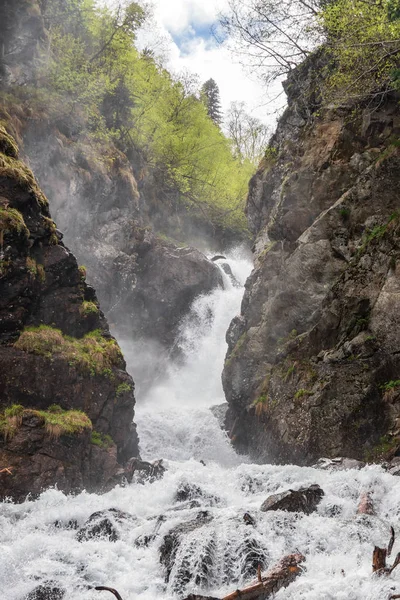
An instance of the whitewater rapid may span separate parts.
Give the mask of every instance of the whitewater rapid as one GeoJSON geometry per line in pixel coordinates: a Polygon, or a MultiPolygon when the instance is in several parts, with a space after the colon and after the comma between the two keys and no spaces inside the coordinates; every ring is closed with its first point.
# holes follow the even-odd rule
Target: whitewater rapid
{"type": "MultiPolygon", "coordinates": [[[[400,593],[400,568],[389,577],[376,577],[371,574],[373,545],[385,546],[389,538],[389,526],[393,524],[399,536],[393,555],[400,550],[400,478],[391,476],[376,465],[357,470],[331,472],[294,466],[255,465],[236,455],[210,409],[224,401],[220,378],[226,347],[224,339],[229,322],[239,311],[243,288],[233,286],[226,276],[225,288],[195,300],[190,317],[182,323],[179,342],[186,361],[179,367],[171,366],[165,381],[160,381],[138,402],[136,415],[143,459],[163,459],[168,470],[160,481],[116,488],[104,495],[82,493],[76,496],[68,496],[54,489],[46,491],[36,500],[18,504],[0,503],[0,600],[21,600],[40,583],[51,581],[66,589],[65,600],[112,600],[108,592],[97,592],[90,588],[101,585],[117,588],[124,600],[176,600],[194,591],[220,597],[254,579],[256,562],[263,562],[265,569],[287,554],[298,551],[306,556],[304,573],[286,589],[276,595],[276,600],[387,600],[391,593],[400,593]],[[261,513],[260,506],[269,494],[305,486],[317,482],[326,493],[317,511],[311,515],[277,512],[261,513]],[[115,507],[135,517],[118,525],[119,539],[115,542],[96,539],[78,542],[75,529],[67,528],[68,523],[76,521],[80,527],[93,512],[115,507]],[[205,525],[184,537],[167,583],[159,552],[164,537],[174,526],[192,520],[205,509],[211,518],[205,525]],[[377,516],[356,516],[357,504],[362,491],[370,491],[377,516]],[[196,506],[176,500],[177,489],[197,489],[196,506]],[[255,520],[255,526],[246,525],[242,517],[248,511],[255,520]],[[157,531],[146,547],[141,540],[157,531]],[[182,565],[190,577],[182,580],[182,565]]],[[[252,265],[238,254],[232,254],[228,261],[242,285],[252,265]]],[[[134,352],[128,352],[128,366],[135,377],[134,352]]]]}

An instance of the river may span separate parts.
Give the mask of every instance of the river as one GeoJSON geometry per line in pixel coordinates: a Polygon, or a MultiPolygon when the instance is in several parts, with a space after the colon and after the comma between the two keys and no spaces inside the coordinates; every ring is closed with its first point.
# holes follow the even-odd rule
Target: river
{"type": "MultiPolygon", "coordinates": [[[[166,379],[157,382],[144,398],[138,397],[136,417],[143,458],[149,460],[163,458],[167,471],[162,480],[144,484],[136,483],[99,495],[84,493],[70,497],[55,489],[47,490],[35,501],[29,499],[22,504],[0,503],[0,600],[21,600],[40,583],[51,581],[66,589],[65,600],[112,600],[110,593],[93,591],[94,586],[103,585],[116,588],[124,600],[174,600],[192,592],[221,596],[254,579],[258,562],[266,568],[287,554],[298,551],[306,556],[304,572],[296,581],[276,595],[276,600],[387,600],[391,593],[400,593],[400,568],[389,577],[371,576],[372,546],[388,544],[390,524],[400,533],[400,478],[389,475],[376,465],[357,470],[333,472],[294,466],[254,465],[245,457],[236,455],[210,407],[224,402],[220,376],[226,351],[225,333],[232,317],[239,312],[244,282],[251,268],[250,263],[237,252],[228,256],[233,272],[242,285],[236,288],[225,276],[225,288],[195,300],[190,316],[183,321],[178,342],[186,360],[179,367],[171,365],[166,379]],[[318,482],[326,493],[316,512],[308,516],[280,511],[263,513],[258,509],[269,494],[318,482]],[[98,539],[78,542],[75,530],[66,526],[75,520],[80,527],[93,512],[115,507],[135,517],[117,524],[119,539],[114,542],[98,539]],[[204,525],[183,536],[167,583],[159,552],[165,535],[175,526],[195,520],[200,511],[208,511],[204,525]],[[356,516],[357,504],[362,491],[369,491],[376,507],[377,516],[356,516]],[[242,518],[246,511],[252,515],[256,525],[247,525],[242,518]],[[179,501],[176,496],[178,490],[191,493],[191,498],[179,501]],[[147,544],[142,541],[153,534],[147,544]]],[[[135,377],[135,347],[124,341],[123,346],[131,374],[135,377]]],[[[393,549],[400,552],[400,543],[393,549]]]]}

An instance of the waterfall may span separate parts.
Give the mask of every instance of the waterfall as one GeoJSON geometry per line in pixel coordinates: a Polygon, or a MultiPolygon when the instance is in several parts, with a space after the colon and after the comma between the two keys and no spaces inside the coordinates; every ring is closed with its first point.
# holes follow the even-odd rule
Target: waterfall
{"type": "MultiPolygon", "coordinates": [[[[363,469],[333,472],[296,466],[255,465],[235,454],[210,407],[224,402],[220,378],[226,348],[224,337],[231,318],[238,312],[243,291],[225,276],[225,287],[195,301],[190,314],[182,324],[178,341],[184,357],[182,365],[171,365],[165,379],[157,382],[137,404],[137,419],[143,459],[164,458],[167,470],[162,480],[119,487],[103,495],[88,494],[66,495],[55,489],[47,490],[35,501],[29,499],[22,504],[0,503],[0,600],[21,600],[40,583],[51,582],[67,590],[64,600],[107,600],[111,595],[91,589],[95,586],[104,585],[116,588],[124,600],[177,600],[194,591],[219,597],[254,580],[258,563],[266,569],[286,554],[298,551],[306,556],[304,573],[286,589],[277,592],[276,600],[386,600],[395,589],[400,594],[400,568],[389,577],[375,577],[370,574],[373,545],[387,545],[390,524],[399,529],[400,501],[400,479],[385,473],[380,466],[370,466],[363,469]],[[269,494],[314,484],[321,485],[325,495],[316,512],[310,515],[281,512],[260,512],[260,506],[269,494]],[[132,518],[116,522],[117,542],[104,539],[77,540],[76,532],[94,511],[115,508],[130,514],[132,518]],[[164,537],[176,526],[184,528],[170,565],[159,563],[164,537]],[[357,516],[356,510],[360,492],[370,491],[377,512],[376,516],[357,516]],[[252,515],[255,525],[247,525],[243,519],[245,511],[252,515]],[[192,525],[200,517],[202,526],[197,528],[192,525]]],[[[242,285],[252,265],[237,254],[227,257],[236,277],[242,285]]],[[[135,376],[135,349],[125,348],[131,373],[135,376]]]]}

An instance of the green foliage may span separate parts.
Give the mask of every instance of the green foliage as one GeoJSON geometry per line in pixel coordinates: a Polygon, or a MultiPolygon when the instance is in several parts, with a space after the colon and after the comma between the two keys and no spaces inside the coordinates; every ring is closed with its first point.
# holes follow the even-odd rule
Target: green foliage
{"type": "Polygon", "coordinates": [[[293,399],[298,400],[306,396],[310,395],[311,392],[308,390],[301,388],[303,389],[299,389],[295,394],[293,399]]]}
{"type": "Polygon", "coordinates": [[[6,440],[13,437],[22,423],[22,419],[24,415],[31,415],[41,418],[46,431],[52,438],[57,438],[63,435],[72,435],[81,433],[86,429],[92,429],[92,422],[84,412],[77,410],[63,410],[57,405],[52,405],[46,410],[37,410],[24,408],[22,405],[15,404],[5,409],[3,414],[0,414],[0,432],[6,440]]]}
{"type": "Polygon", "coordinates": [[[140,53],[134,46],[136,31],[145,18],[145,12],[135,3],[130,3],[125,11],[99,7],[95,0],[56,0],[46,4],[45,17],[51,28],[52,58],[50,64],[44,66],[39,79],[41,88],[34,93],[38,106],[37,111],[47,113],[56,120],[61,132],[75,140],[81,137],[88,138],[103,151],[104,145],[113,142],[126,153],[139,150],[146,163],[145,171],[151,170],[164,193],[164,202],[175,204],[214,226],[246,234],[247,226],[243,211],[247,190],[247,183],[255,167],[249,160],[240,161],[233,156],[230,142],[208,115],[196,83],[183,78],[173,77],[147,52],[140,53]]]}
{"type": "Polygon", "coordinates": [[[6,408],[4,412],[4,417],[6,418],[10,418],[19,416],[23,413],[24,409],[23,405],[15,404],[10,407],[6,408]]]}
{"type": "Polygon", "coordinates": [[[399,445],[399,440],[397,437],[393,437],[389,435],[385,435],[380,438],[379,443],[370,450],[365,452],[365,459],[367,462],[371,462],[384,459],[396,449],[399,445]]]}
{"type": "Polygon", "coordinates": [[[5,129],[0,124],[0,153],[1,153],[13,158],[18,158],[18,147],[11,136],[7,133],[5,129]]]}
{"type": "Polygon", "coordinates": [[[91,443],[94,445],[99,447],[103,449],[107,449],[112,446],[114,445],[114,441],[110,435],[101,433],[94,430],[93,430],[91,434],[91,443]]]}
{"type": "Polygon", "coordinates": [[[19,211],[13,208],[4,208],[0,207],[0,232],[5,233],[10,232],[8,233],[16,232],[22,235],[27,238],[29,237],[29,231],[26,226],[22,215],[19,211]]]}
{"type": "Polygon", "coordinates": [[[334,67],[328,76],[328,95],[339,101],[356,100],[370,94],[378,93],[384,88],[388,89],[396,87],[398,80],[397,72],[400,55],[400,20],[398,16],[398,0],[381,0],[377,2],[367,2],[363,0],[337,0],[325,4],[320,16],[322,24],[328,36],[327,48],[334,67]]]}
{"type": "Polygon", "coordinates": [[[77,410],[71,410],[67,411],[59,410],[54,410],[54,405],[52,405],[53,410],[43,411],[44,410],[31,411],[35,414],[43,419],[46,431],[51,437],[56,438],[60,437],[62,435],[72,435],[81,433],[86,429],[92,429],[92,424],[90,419],[84,412],[77,410]]]}
{"type": "Polygon", "coordinates": [[[339,213],[343,221],[347,221],[349,219],[350,215],[350,209],[346,207],[342,207],[339,211],[339,213]]]}
{"type": "Polygon", "coordinates": [[[82,265],[78,267],[78,269],[79,273],[82,280],[83,281],[87,280],[86,279],[87,271],[85,266],[83,265],[82,265]]]}
{"type": "Polygon", "coordinates": [[[81,372],[93,376],[97,375],[110,376],[113,367],[121,367],[123,363],[123,358],[118,345],[114,339],[104,338],[100,330],[96,330],[79,339],[63,335],[61,331],[44,325],[37,327],[27,327],[21,334],[20,338],[15,342],[14,346],[22,351],[50,358],[64,358],[70,366],[74,367],[81,372]]]}
{"type": "MultiPolygon", "coordinates": [[[[34,197],[40,205],[47,206],[48,203],[46,198],[39,188],[32,172],[25,165],[15,158],[11,156],[7,156],[4,154],[0,154],[0,177],[6,178],[12,180],[22,189],[34,197]]],[[[16,209],[4,209],[3,210],[13,211],[16,209]]]]}
{"type": "Polygon", "coordinates": [[[89,301],[83,301],[82,305],[80,310],[82,315],[87,316],[93,314],[97,314],[99,313],[99,309],[97,305],[93,302],[89,301]]]}
{"type": "Polygon", "coordinates": [[[400,387],[400,380],[391,380],[381,385],[380,388],[381,389],[385,391],[391,391],[399,387],[400,387]]]}
{"type": "Polygon", "coordinates": [[[128,393],[132,391],[132,386],[130,385],[125,382],[118,385],[118,386],[116,390],[116,395],[119,396],[123,395],[124,393],[128,393]]]}

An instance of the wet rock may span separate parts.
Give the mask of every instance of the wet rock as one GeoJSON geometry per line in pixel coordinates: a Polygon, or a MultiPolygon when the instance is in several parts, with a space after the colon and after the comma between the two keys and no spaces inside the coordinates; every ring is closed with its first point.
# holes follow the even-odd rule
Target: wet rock
{"type": "MultiPolygon", "coordinates": [[[[125,369],[125,362],[94,296],[88,303],[88,289],[74,256],[57,237],[47,201],[33,175],[23,162],[13,158],[13,168],[3,169],[0,178],[1,229],[2,245],[7,251],[7,261],[0,260],[0,411],[15,404],[25,408],[12,437],[0,432],[0,463],[11,469],[12,477],[6,472],[0,473],[0,500],[9,497],[16,501],[23,501],[29,493],[35,497],[48,487],[54,486],[66,493],[82,491],[101,492],[127,459],[138,454],[138,440],[133,422],[134,410],[133,382],[125,369]],[[105,447],[92,445],[90,427],[84,427],[72,434],[49,435],[43,418],[35,411],[45,411],[56,403],[63,411],[83,410],[97,433],[109,436],[110,444],[105,447]],[[90,362],[83,351],[76,351],[73,357],[62,349],[83,338],[94,330],[98,331],[105,355],[94,352],[90,362]],[[116,393],[121,386],[126,390],[123,394],[116,393]]],[[[6,154],[11,151],[6,143],[11,139],[0,127],[0,161],[8,164],[6,154]]]]}
{"type": "Polygon", "coordinates": [[[193,484],[187,483],[182,483],[179,487],[175,495],[174,501],[179,502],[186,502],[190,501],[195,502],[199,499],[204,500],[208,505],[212,506],[220,503],[220,498],[214,495],[208,494],[198,486],[193,484]]]}
{"type": "Polygon", "coordinates": [[[40,585],[33,590],[26,596],[24,600],[62,600],[64,597],[66,592],[63,588],[59,587],[56,583],[49,582],[40,585]]]}
{"type": "Polygon", "coordinates": [[[145,534],[140,536],[136,539],[134,543],[136,547],[148,547],[156,538],[159,532],[160,528],[162,524],[166,520],[166,516],[160,515],[157,519],[156,523],[153,530],[150,534],[145,534]]]}
{"type": "Polygon", "coordinates": [[[54,521],[54,526],[59,529],[63,529],[76,530],[79,528],[78,521],[75,519],[70,519],[70,520],[66,522],[59,520],[54,521]]]}
{"type": "Polygon", "coordinates": [[[234,287],[240,287],[240,283],[234,275],[230,266],[228,263],[223,263],[219,266],[221,266],[221,268],[229,278],[231,282],[234,287]]]}
{"type": "Polygon", "coordinates": [[[76,539],[81,542],[90,540],[96,538],[107,539],[111,542],[117,541],[120,537],[117,529],[118,523],[129,520],[133,521],[135,519],[131,514],[112,508],[110,509],[96,512],[92,514],[81,529],[76,533],[76,539]]]}
{"type": "Polygon", "coordinates": [[[184,537],[194,531],[206,525],[211,522],[213,517],[206,511],[200,511],[195,519],[180,524],[175,527],[164,537],[163,542],[160,548],[160,562],[165,568],[165,579],[168,583],[170,577],[171,571],[173,567],[178,549],[184,537]]]}
{"type": "Polygon", "coordinates": [[[326,80],[318,79],[323,70],[321,53],[315,53],[290,75],[287,82],[288,106],[270,143],[274,159],[264,159],[250,183],[246,211],[250,228],[254,235],[254,269],[246,283],[240,317],[233,320],[227,334],[228,350],[223,373],[223,383],[232,425],[237,419],[233,444],[258,462],[288,464],[312,465],[321,457],[347,456],[359,460],[379,447],[381,439],[396,431],[400,410],[395,391],[381,386],[395,382],[400,371],[399,317],[400,305],[399,221],[397,191],[400,186],[400,153],[398,149],[387,157],[385,135],[399,135],[399,124],[393,120],[399,101],[382,89],[382,110],[375,114],[366,97],[357,104],[359,123],[349,126],[349,117],[354,108],[322,108],[318,120],[310,121],[306,111],[316,111],[315,96],[324,97],[326,80]],[[373,122],[370,128],[361,124],[373,122]]]}
{"type": "Polygon", "coordinates": [[[388,473],[395,476],[400,476],[400,457],[397,456],[387,463],[386,462],[383,466],[388,473]]]}
{"type": "Polygon", "coordinates": [[[339,471],[351,469],[355,469],[359,470],[365,467],[366,463],[358,460],[342,457],[337,457],[332,459],[326,458],[320,458],[317,463],[313,465],[313,468],[324,470],[335,471],[339,471]]]}
{"type": "Polygon", "coordinates": [[[131,458],[127,463],[124,470],[124,472],[129,484],[134,480],[138,483],[142,483],[148,482],[152,483],[157,480],[162,478],[166,470],[166,469],[163,465],[163,460],[160,459],[152,463],[136,458],[131,458]]]}
{"type": "Polygon", "coordinates": [[[211,406],[210,410],[217,420],[219,424],[222,429],[225,429],[225,424],[226,414],[229,407],[228,403],[224,403],[219,405],[211,406]]]}
{"type": "Polygon", "coordinates": [[[308,515],[315,511],[324,494],[319,485],[314,484],[306,488],[301,488],[298,490],[290,490],[277,494],[272,495],[265,500],[260,509],[261,511],[265,512],[273,510],[282,510],[290,512],[301,512],[308,515]]]}
{"type": "Polygon", "coordinates": [[[253,526],[255,525],[255,521],[253,517],[250,514],[246,512],[243,516],[243,519],[247,525],[251,525],[253,526]]]}

